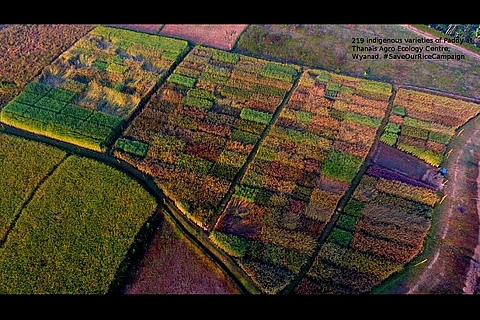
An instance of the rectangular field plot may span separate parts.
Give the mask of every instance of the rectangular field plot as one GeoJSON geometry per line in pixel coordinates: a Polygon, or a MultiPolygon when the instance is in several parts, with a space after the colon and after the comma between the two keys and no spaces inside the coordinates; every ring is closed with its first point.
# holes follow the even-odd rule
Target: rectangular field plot
{"type": "Polygon", "coordinates": [[[128,119],[142,101],[166,75],[175,62],[187,51],[189,45],[186,41],[139,33],[134,31],[103,27],[96,27],[44,69],[37,78],[26,86],[23,91],[2,110],[1,118],[2,122],[26,130],[99,151],[105,151],[118,132],[124,121],[128,119]]]}
{"type": "Polygon", "coordinates": [[[401,88],[396,95],[393,104],[392,114],[390,116],[389,121],[381,137],[381,141],[387,144],[412,155],[422,160],[435,167],[439,167],[442,162],[448,144],[455,134],[457,129],[480,112],[480,105],[475,103],[438,95],[407,89],[401,88]]]}
{"type": "Polygon", "coordinates": [[[167,24],[162,27],[159,34],[185,39],[197,43],[223,50],[231,50],[233,47],[237,39],[247,26],[246,24],[167,24]]]}
{"type": "Polygon", "coordinates": [[[126,29],[135,31],[148,33],[153,34],[157,34],[159,30],[163,25],[164,24],[110,24],[106,26],[108,26],[126,29]]]}
{"type": "Polygon", "coordinates": [[[126,151],[124,146],[117,146],[115,155],[133,164],[153,176],[162,189],[188,217],[205,229],[212,228],[218,218],[216,212],[222,199],[278,107],[298,76],[299,67],[252,58],[201,46],[196,46],[188,54],[149,101],[142,111],[125,131],[122,138],[148,144],[148,150],[144,159],[126,151]]]}
{"type": "Polygon", "coordinates": [[[388,170],[372,166],[367,169],[353,195],[341,212],[331,234],[329,234],[308,274],[315,284],[315,292],[309,293],[320,293],[329,288],[336,288],[350,294],[359,294],[368,292],[417,256],[422,250],[426,234],[430,228],[433,208],[439,199],[439,195],[432,189],[424,186],[418,185],[418,181],[413,179],[405,180],[403,176],[391,171],[391,175],[387,175],[388,170]]]}
{"type": "MultiPolygon", "coordinates": [[[[258,152],[246,171],[230,201],[215,227],[212,240],[234,257],[239,257],[242,265],[264,291],[275,293],[284,288],[291,278],[296,275],[312,256],[319,236],[331,218],[339,202],[364,161],[375,139],[377,130],[386,113],[392,87],[388,84],[344,76],[317,70],[307,70],[302,75],[298,85],[259,148],[258,152]]],[[[340,231],[335,236],[346,242],[345,234],[340,231]]]]}

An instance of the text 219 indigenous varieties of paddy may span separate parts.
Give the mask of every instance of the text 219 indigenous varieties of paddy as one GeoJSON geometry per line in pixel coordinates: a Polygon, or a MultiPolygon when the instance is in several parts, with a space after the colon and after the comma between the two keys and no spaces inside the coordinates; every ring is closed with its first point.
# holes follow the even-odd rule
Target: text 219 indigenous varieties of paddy
{"type": "Polygon", "coordinates": [[[351,44],[351,57],[355,60],[376,60],[380,59],[395,60],[464,60],[466,55],[455,53],[447,44],[455,44],[460,45],[467,42],[466,39],[458,38],[444,38],[440,37],[435,39],[425,38],[379,38],[375,37],[371,38],[357,37],[353,37],[351,44]]]}

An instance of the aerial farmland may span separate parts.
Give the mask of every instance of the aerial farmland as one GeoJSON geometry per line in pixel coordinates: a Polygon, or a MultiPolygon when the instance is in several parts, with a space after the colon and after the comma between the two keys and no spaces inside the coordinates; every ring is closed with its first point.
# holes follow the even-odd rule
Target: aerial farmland
{"type": "Polygon", "coordinates": [[[478,202],[480,186],[480,70],[479,25],[349,25],[165,24],[6,24],[0,26],[0,293],[10,295],[134,295],[138,294],[169,295],[292,295],[479,294],[480,212],[478,202]]]}

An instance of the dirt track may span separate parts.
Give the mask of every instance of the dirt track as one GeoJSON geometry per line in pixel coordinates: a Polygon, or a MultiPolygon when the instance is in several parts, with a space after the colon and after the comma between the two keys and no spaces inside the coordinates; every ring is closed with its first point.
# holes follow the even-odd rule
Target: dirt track
{"type": "MultiPolygon", "coordinates": [[[[472,258],[466,280],[465,286],[462,291],[467,294],[480,294],[480,281],[479,283],[480,277],[480,231],[479,234],[477,245],[475,249],[474,255],[472,258]]],[[[477,204],[477,213],[480,220],[480,201],[478,201],[478,198],[480,198],[480,170],[476,180],[477,184],[477,195],[478,193],[477,204]]],[[[480,160],[478,163],[480,169],[480,160]]]]}
{"type": "Polygon", "coordinates": [[[449,172],[447,176],[448,182],[445,188],[446,197],[439,211],[439,217],[436,222],[432,251],[427,254],[427,262],[417,276],[406,284],[406,293],[413,294],[467,294],[480,293],[477,286],[480,268],[477,262],[480,258],[478,220],[479,222],[477,185],[478,167],[478,157],[473,157],[471,153],[480,147],[480,121],[472,121],[465,127],[465,131],[454,141],[452,152],[446,163],[449,172]]]}
{"type": "MultiPolygon", "coordinates": [[[[443,43],[442,41],[442,45],[450,47],[463,53],[464,54],[476,59],[480,59],[480,54],[475,53],[458,45],[451,43],[443,43]]],[[[428,33],[418,29],[410,25],[406,24],[403,24],[399,26],[401,26],[414,33],[422,37],[430,39],[436,39],[437,37],[428,33]]]]}

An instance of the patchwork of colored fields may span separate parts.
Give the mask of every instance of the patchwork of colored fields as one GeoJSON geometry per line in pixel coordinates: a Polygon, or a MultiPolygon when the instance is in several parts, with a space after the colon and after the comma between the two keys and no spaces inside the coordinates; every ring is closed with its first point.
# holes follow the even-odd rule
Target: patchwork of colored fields
{"type": "MultiPolygon", "coordinates": [[[[480,113],[480,104],[404,88],[394,91],[391,84],[286,63],[276,62],[218,49],[231,49],[245,25],[220,25],[211,33],[212,24],[192,27],[173,25],[119,25],[75,28],[10,26],[0,29],[0,39],[6,37],[6,61],[14,61],[0,75],[0,121],[11,126],[101,152],[112,146],[113,156],[124,160],[151,177],[161,190],[198,229],[237,263],[263,293],[276,294],[298,281],[292,292],[299,294],[358,294],[370,292],[420,254],[442,195],[442,180],[434,174],[448,154],[446,149],[463,124],[480,113]],[[37,30],[41,36],[48,29],[65,30],[65,39],[53,38],[52,63],[40,59],[27,68],[24,63],[32,57],[10,52],[15,45],[8,42],[27,30],[37,30]],[[15,69],[24,67],[26,71],[13,82],[15,69]],[[193,42],[161,36],[156,33],[181,37],[193,42]]],[[[90,294],[107,293],[139,230],[158,207],[155,200],[139,183],[103,163],[70,154],[54,147],[0,133],[0,293],[61,293],[90,294]]],[[[38,46],[39,55],[50,48],[38,46]]],[[[144,284],[133,291],[145,290],[144,284]]]]}
{"type": "Polygon", "coordinates": [[[2,228],[2,241],[0,249],[0,293],[7,294],[93,294],[107,293],[119,267],[143,224],[156,210],[156,201],[141,185],[124,174],[106,165],[93,160],[74,156],[66,156],[64,151],[35,142],[30,142],[20,138],[0,134],[1,153],[9,154],[2,161],[12,160],[12,164],[2,165],[2,185],[6,182],[12,188],[1,188],[2,192],[13,189],[12,195],[2,199],[1,219],[9,226],[7,233],[2,228]],[[16,163],[19,164],[11,171],[3,172],[3,168],[7,168],[16,163]],[[13,159],[35,159],[34,163],[27,161],[19,162],[13,159]]]}
{"type": "Polygon", "coordinates": [[[400,271],[404,266],[421,252],[424,239],[430,227],[433,209],[440,197],[435,191],[428,188],[415,185],[409,181],[401,180],[402,176],[381,167],[371,166],[363,176],[353,195],[341,212],[334,226],[320,249],[312,266],[305,277],[295,291],[299,293],[334,294],[351,294],[366,293],[396,272],[400,271]]]}
{"type": "Polygon", "coordinates": [[[148,145],[148,151],[143,158],[116,148],[115,155],[133,164],[145,172],[153,176],[158,184],[186,215],[204,229],[211,229],[219,216],[218,209],[232,182],[239,173],[246,160],[260,136],[270,122],[274,113],[291,87],[300,69],[299,67],[247,57],[201,46],[195,46],[187,55],[159,89],[151,98],[142,111],[125,131],[123,137],[128,140],[139,141],[148,145]]]}
{"type": "Polygon", "coordinates": [[[390,85],[316,70],[307,70],[303,74],[298,85],[266,137],[262,142],[254,159],[249,165],[230,202],[212,233],[212,240],[233,256],[239,258],[239,262],[265,292],[275,293],[282,289],[294,278],[313,255],[317,241],[341,199],[366,157],[375,139],[376,132],[386,112],[392,89],[390,85]]]}
{"type": "Polygon", "coordinates": [[[2,110],[1,117],[2,122],[29,131],[72,143],[98,151],[105,151],[119,131],[124,121],[129,118],[141,102],[166,75],[175,62],[184,54],[188,47],[187,41],[173,39],[131,31],[100,26],[95,28],[77,42],[43,70],[39,76],[32,82],[2,110]]]}
{"type": "Polygon", "coordinates": [[[480,105],[472,102],[468,102],[443,96],[434,95],[418,91],[400,88],[397,93],[393,105],[392,113],[389,118],[389,121],[380,140],[385,143],[413,155],[436,167],[440,166],[446,151],[446,146],[455,134],[456,130],[467,121],[477,115],[480,111],[480,105]]]}

